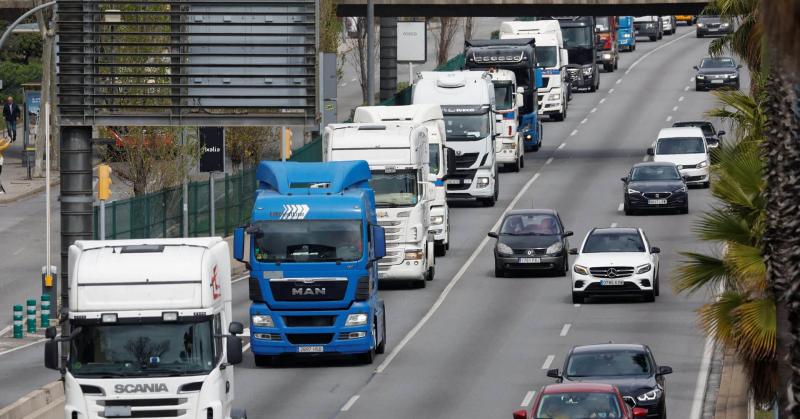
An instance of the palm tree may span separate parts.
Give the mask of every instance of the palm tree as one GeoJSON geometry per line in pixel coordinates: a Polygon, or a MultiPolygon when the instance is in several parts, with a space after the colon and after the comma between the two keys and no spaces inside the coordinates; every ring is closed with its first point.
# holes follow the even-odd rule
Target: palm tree
{"type": "Polygon", "coordinates": [[[734,53],[745,61],[751,73],[757,72],[761,69],[762,47],[762,35],[763,29],[759,14],[759,8],[760,0],[712,0],[704,10],[703,14],[717,14],[721,16],[739,22],[734,32],[715,39],[709,44],[709,53],[713,56],[721,55],[726,52],[734,53]]]}

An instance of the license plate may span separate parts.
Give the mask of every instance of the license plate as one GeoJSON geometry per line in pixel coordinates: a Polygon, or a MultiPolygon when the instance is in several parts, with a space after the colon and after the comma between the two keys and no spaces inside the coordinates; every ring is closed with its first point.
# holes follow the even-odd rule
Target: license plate
{"type": "Polygon", "coordinates": [[[131,417],[131,406],[107,406],[104,410],[104,417],[131,417]]]}
{"type": "Polygon", "coordinates": [[[724,83],[724,80],[720,79],[715,79],[710,81],[712,82],[710,83],[715,84],[720,84],[724,83]]]}
{"type": "Polygon", "coordinates": [[[601,283],[602,286],[616,286],[623,285],[624,281],[622,280],[611,279],[607,280],[602,280],[601,283]]]}
{"type": "Polygon", "coordinates": [[[461,180],[459,179],[447,179],[446,183],[449,184],[458,185],[456,184],[461,184],[461,180]]]}
{"type": "Polygon", "coordinates": [[[519,258],[518,261],[518,263],[530,263],[532,264],[541,263],[541,259],[539,258],[519,258]]]}
{"type": "Polygon", "coordinates": [[[709,32],[713,32],[718,31],[718,28],[708,28],[708,30],[709,32]]]}
{"type": "Polygon", "coordinates": [[[649,205],[663,205],[667,204],[667,199],[651,199],[647,201],[649,205]]]}
{"type": "Polygon", "coordinates": [[[319,353],[324,352],[324,347],[322,346],[302,346],[298,348],[298,352],[301,353],[319,353]]]}

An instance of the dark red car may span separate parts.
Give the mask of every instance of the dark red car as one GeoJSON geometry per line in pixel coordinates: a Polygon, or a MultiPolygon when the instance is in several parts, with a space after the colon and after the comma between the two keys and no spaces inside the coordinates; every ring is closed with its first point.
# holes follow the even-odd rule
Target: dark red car
{"type": "MultiPolygon", "coordinates": [[[[617,387],[612,385],[599,383],[571,383],[569,384],[554,384],[543,387],[536,396],[530,412],[530,419],[587,419],[591,418],[606,419],[632,419],[647,416],[647,409],[638,407],[631,407],[626,403],[617,387]]],[[[529,413],[526,409],[513,412],[514,419],[529,419],[529,413]]]]}

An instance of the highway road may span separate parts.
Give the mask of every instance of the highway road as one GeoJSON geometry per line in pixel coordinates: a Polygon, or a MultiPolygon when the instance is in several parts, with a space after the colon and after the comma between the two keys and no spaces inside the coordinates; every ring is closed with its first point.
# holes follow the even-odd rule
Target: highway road
{"type": "MultiPolygon", "coordinates": [[[[274,368],[256,368],[250,353],[236,370],[235,392],[238,406],[246,408],[251,418],[286,417],[315,418],[499,418],[530,402],[532,392],[551,382],[544,370],[561,366],[564,355],[572,345],[602,342],[637,342],[650,345],[659,364],[673,366],[675,373],[667,377],[667,405],[671,418],[688,418],[697,401],[698,378],[703,360],[705,338],[696,326],[695,309],[709,296],[675,296],[668,285],[681,251],[701,248],[692,235],[692,221],[711,202],[708,189],[690,190],[690,215],[625,216],[621,211],[621,178],[633,163],[641,161],[660,128],[670,126],[673,120],[701,118],[715,104],[712,94],[694,92],[691,66],[706,53],[709,40],[695,38],[690,28],[680,27],[677,34],[655,43],[641,42],[635,52],[622,54],[619,71],[602,74],[599,92],[574,95],[567,121],[545,123],[544,146],[539,152],[526,154],[526,167],[519,173],[501,173],[500,200],[493,209],[464,204],[452,209],[453,245],[446,257],[437,259],[437,278],[424,289],[393,288],[381,291],[388,311],[388,351],[369,366],[341,359],[288,361],[274,368]],[[485,234],[496,227],[505,210],[532,207],[558,209],[568,229],[576,232],[571,244],[575,248],[592,226],[642,226],[655,246],[661,247],[661,295],[655,303],[623,300],[571,304],[569,277],[521,276],[500,279],[493,276],[492,241],[485,234]]],[[[0,406],[55,378],[57,373],[43,369],[41,345],[0,356],[0,406]]],[[[247,324],[248,297],[247,280],[234,284],[234,317],[247,324]]]]}

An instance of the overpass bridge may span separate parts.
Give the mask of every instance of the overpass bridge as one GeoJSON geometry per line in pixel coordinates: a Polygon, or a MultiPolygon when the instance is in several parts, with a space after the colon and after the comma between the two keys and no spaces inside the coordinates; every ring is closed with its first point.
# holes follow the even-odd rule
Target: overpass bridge
{"type": "MultiPolygon", "coordinates": [[[[477,17],[481,16],[500,17],[537,16],[589,15],[630,15],[634,16],[649,15],[697,14],[707,5],[709,1],[687,0],[374,0],[375,15],[385,17],[414,16],[450,16],[477,17]]],[[[365,16],[367,11],[367,0],[338,0],[337,15],[342,16],[365,16]]]]}

